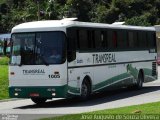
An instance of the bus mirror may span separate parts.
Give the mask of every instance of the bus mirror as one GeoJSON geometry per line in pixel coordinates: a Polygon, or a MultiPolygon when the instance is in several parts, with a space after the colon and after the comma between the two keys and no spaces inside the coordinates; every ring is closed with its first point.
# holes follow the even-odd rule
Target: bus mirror
{"type": "Polygon", "coordinates": [[[76,59],[76,52],[74,51],[68,51],[67,57],[68,61],[69,62],[70,62],[76,59]]]}

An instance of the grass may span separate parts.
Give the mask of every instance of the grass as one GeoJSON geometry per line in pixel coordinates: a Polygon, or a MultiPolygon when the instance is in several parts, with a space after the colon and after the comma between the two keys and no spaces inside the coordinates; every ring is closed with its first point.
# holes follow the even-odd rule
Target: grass
{"type": "Polygon", "coordinates": [[[0,65],[0,100],[3,99],[9,98],[8,93],[8,65],[0,65]]]}
{"type": "Polygon", "coordinates": [[[9,58],[7,57],[0,57],[0,65],[8,65],[9,61],[9,58]]]}
{"type": "MultiPolygon", "coordinates": [[[[109,115],[107,116],[112,115],[127,115],[125,116],[129,115],[133,115],[137,116],[144,115],[148,115],[148,116],[152,114],[156,115],[160,114],[160,102],[154,102],[156,103],[151,103],[139,105],[130,106],[128,107],[124,107],[112,109],[102,110],[93,112],[85,113],[80,114],[68,115],[57,117],[48,118],[40,119],[41,120],[90,120],[94,119],[96,120],[95,117],[97,115],[104,115],[102,116],[109,115]]],[[[102,120],[103,119],[99,119],[97,120],[102,120]]]]}
{"type": "Polygon", "coordinates": [[[9,59],[6,57],[0,57],[0,100],[3,99],[9,98],[8,93],[8,63],[9,59]]]}

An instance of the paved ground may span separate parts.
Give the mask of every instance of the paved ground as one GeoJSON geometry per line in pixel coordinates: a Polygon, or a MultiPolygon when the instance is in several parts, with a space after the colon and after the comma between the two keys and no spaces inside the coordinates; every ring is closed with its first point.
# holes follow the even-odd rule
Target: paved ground
{"type": "MultiPolygon", "coordinates": [[[[0,114],[3,114],[3,116],[7,116],[4,114],[37,114],[35,115],[23,115],[23,120],[25,116],[27,118],[24,120],[30,120],[34,118],[39,118],[43,116],[47,117],[50,116],[54,116],[49,114],[59,115],[60,114],[73,114],[77,113],[93,111],[98,110],[127,106],[140,104],[153,102],[160,101],[160,79],[156,81],[151,83],[149,83],[145,84],[143,89],[141,90],[130,91],[126,89],[124,89],[113,91],[107,91],[109,92],[93,95],[91,100],[84,102],[80,102],[79,100],[75,99],[67,99],[69,100],[63,99],[53,99],[53,100],[39,106],[34,104],[30,99],[24,99],[13,101],[4,102],[0,102],[0,114]],[[47,115],[42,115],[45,114],[47,115]]],[[[160,72],[160,68],[159,66],[159,70],[160,72]]],[[[159,79],[160,75],[159,73],[159,79]]]]}

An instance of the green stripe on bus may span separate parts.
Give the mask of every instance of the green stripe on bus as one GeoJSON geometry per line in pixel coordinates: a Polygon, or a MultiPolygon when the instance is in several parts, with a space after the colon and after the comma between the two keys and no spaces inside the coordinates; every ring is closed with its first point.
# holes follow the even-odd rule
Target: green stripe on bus
{"type": "Polygon", "coordinates": [[[144,74],[150,76],[152,76],[152,70],[151,69],[143,68],[144,74]]]}
{"type": "Polygon", "coordinates": [[[68,93],[75,94],[80,94],[80,88],[79,88],[68,86],[68,93]]]}
{"type": "Polygon", "coordinates": [[[124,73],[122,74],[121,74],[117,76],[111,78],[102,82],[95,85],[94,86],[93,91],[97,90],[104,87],[105,89],[107,87],[111,85],[111,84],[115,84],[122,80],[122,81],[126,79],[127,78],[131,78],[131,74],[130,76],[128,73],[124,73]],[[105,87],[105,86],[106,86],[106,87],[105,87]]]}
{"type": "Polygon", "coordinates": [[[30,94],[37,93],[39,94],[39,97],[51,98],[55,97],[59,97],[66,98],[67,96],[67,85],[63,85],[65,86],[45,86],[41,87],[37,86],[29,87],[31,86],[17,87],[9,87],[9,93],[10,97],[17,98],[29,98],[31,97],[30,94]],[[54,96],[52,96],[52,93],[56,93],[56,95],[54,96]],[[15,96],[15,93],[18,93],[18,96],[15,96]]]}

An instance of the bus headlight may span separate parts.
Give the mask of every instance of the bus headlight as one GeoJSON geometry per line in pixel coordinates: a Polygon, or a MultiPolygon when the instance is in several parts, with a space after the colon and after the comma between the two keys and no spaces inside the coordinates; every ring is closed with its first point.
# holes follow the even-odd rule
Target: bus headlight
{"type": "Polygon", "coordinates": [[[52,93],[52,96],[56,96],[56,93],[52,93]]]}
{"type": "Polygon", "coordinates": [[[16,96],[18,96],[18,93],[13,94],[16,96]]]}

